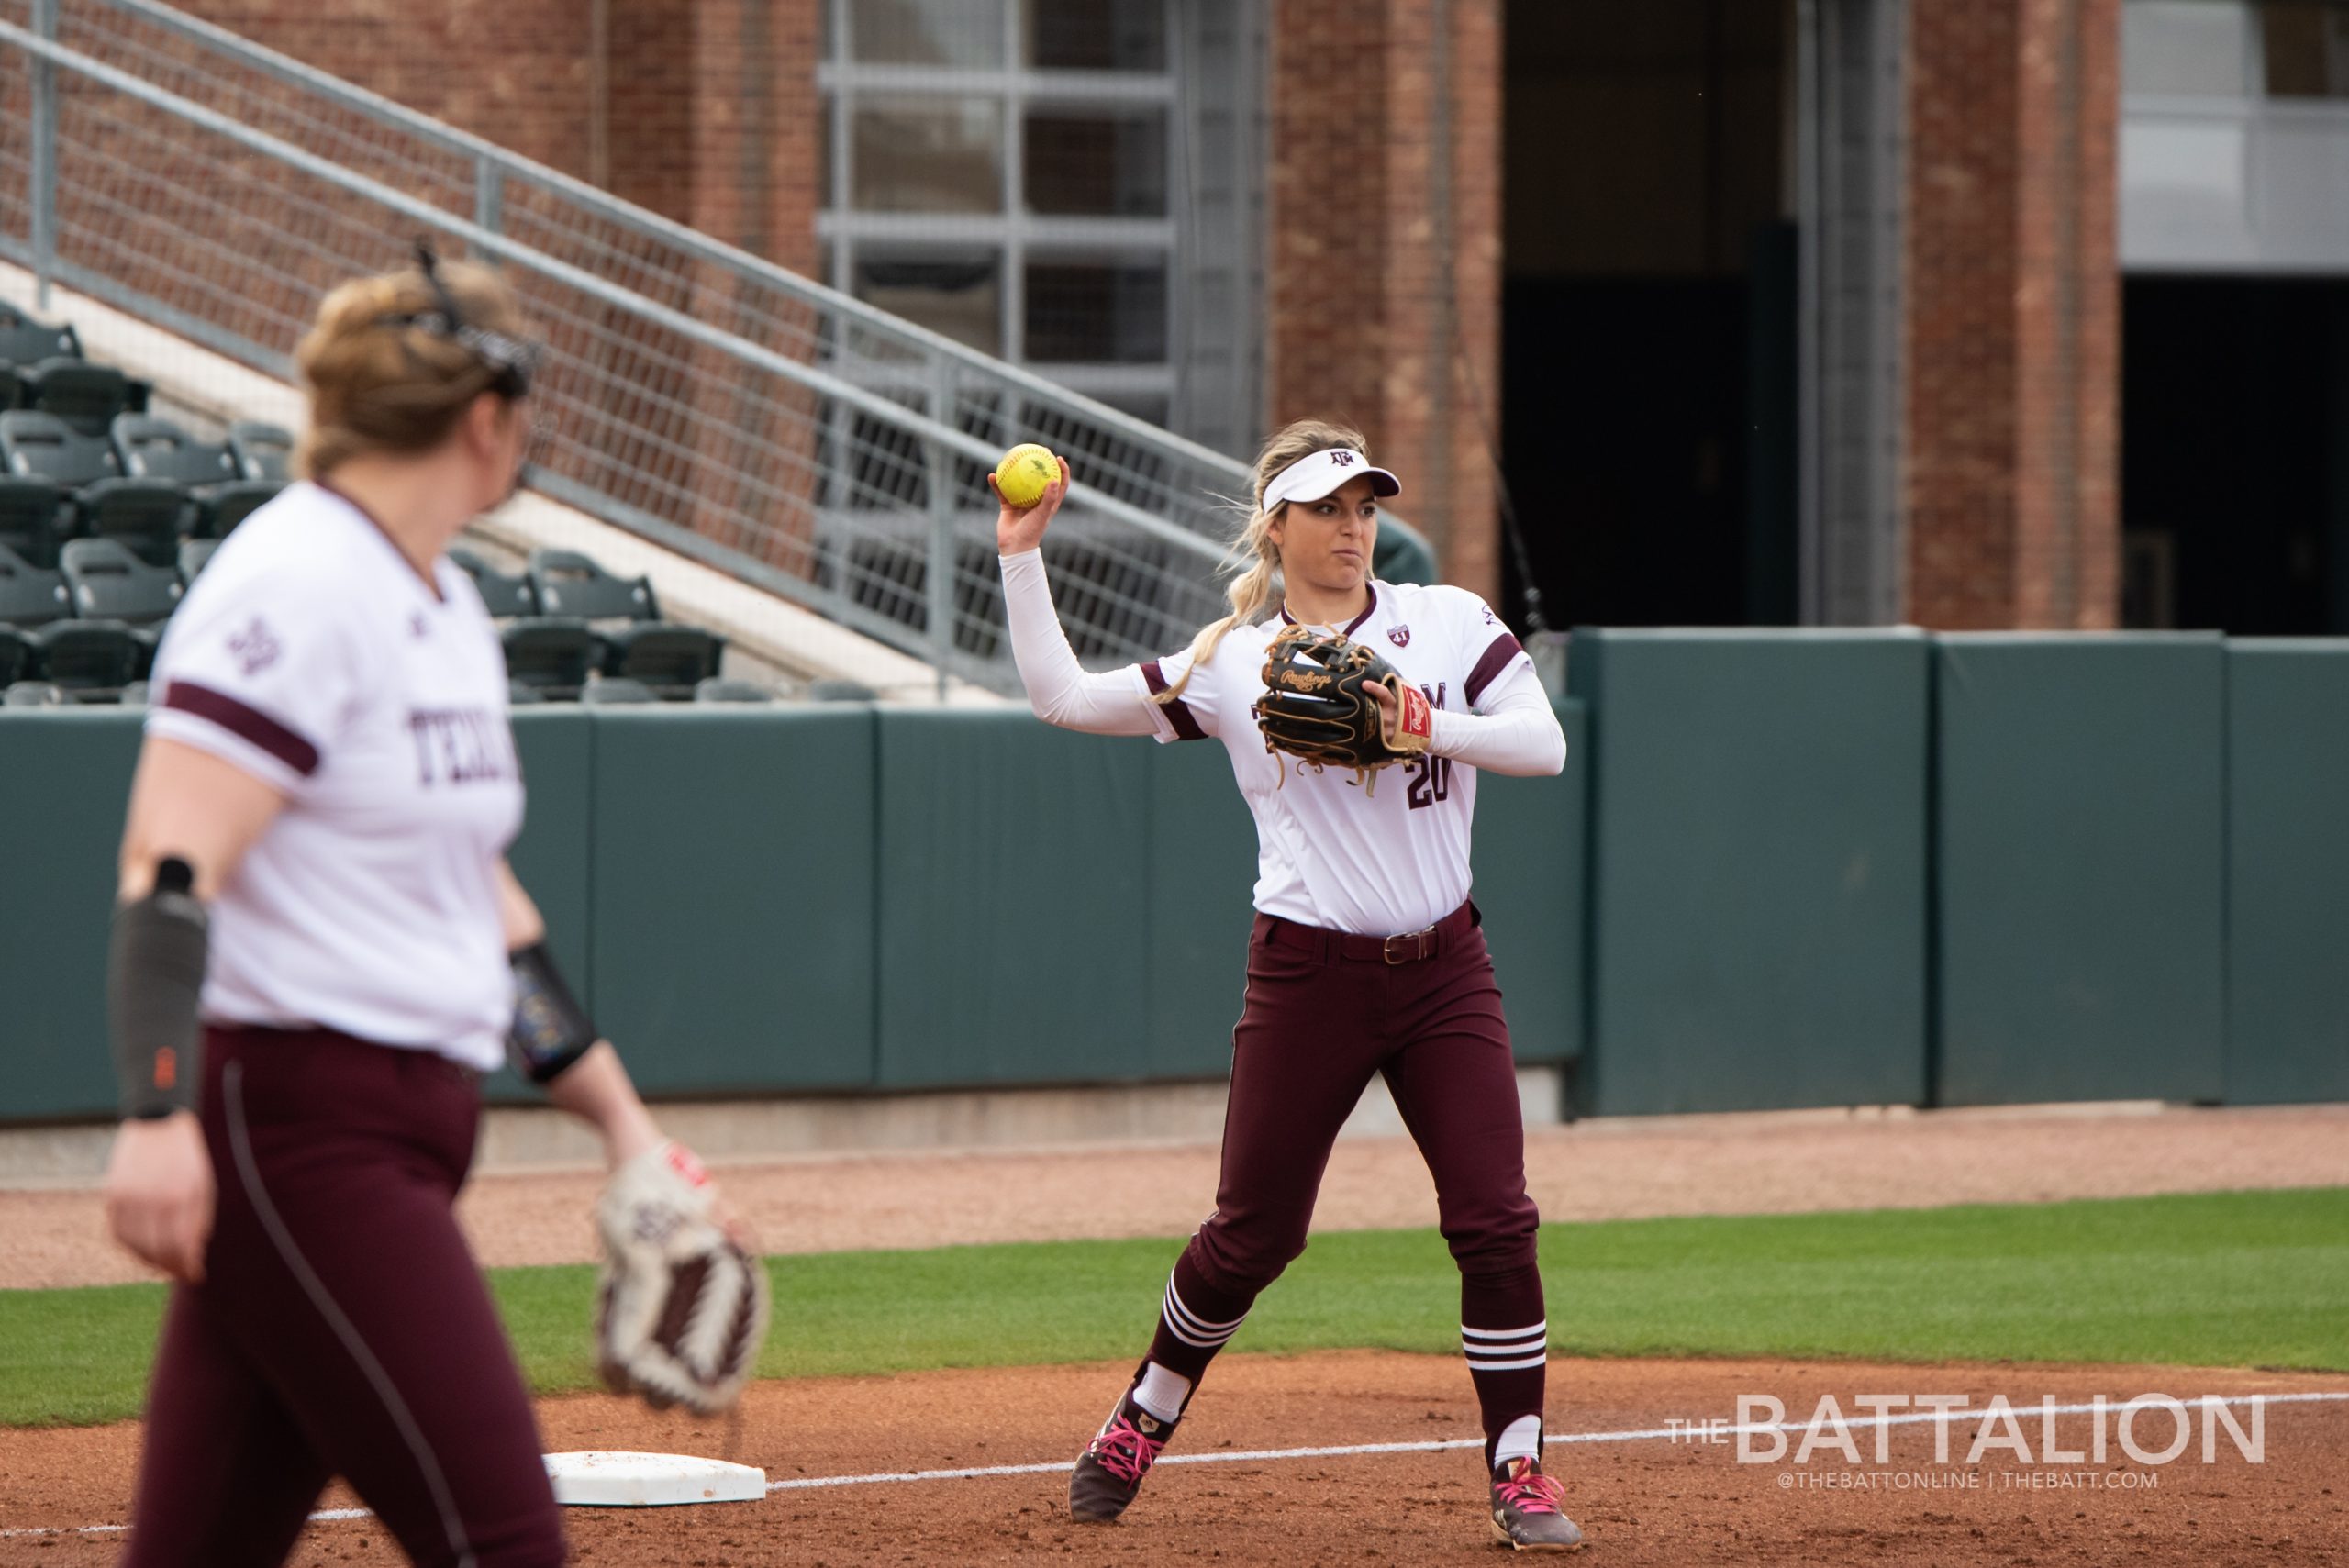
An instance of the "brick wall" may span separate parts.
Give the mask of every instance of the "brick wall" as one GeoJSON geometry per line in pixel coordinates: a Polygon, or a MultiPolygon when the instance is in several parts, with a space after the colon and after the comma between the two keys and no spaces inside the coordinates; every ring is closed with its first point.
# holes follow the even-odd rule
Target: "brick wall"
{"type": "Polygon", "coordinates": [[[1938,628],[2110,628],[2118,620],[2119,276],[2115,231],[2120,0],[1912,0],[1905,338],[1909,617],[1938,628]]]}
{"type": "Polygon", "coordinates": [[[1493,469],[1486,432],[1498,430],[1501,0],[1274,0],[1269,209],[1268,399],[1271,425],[1314,415],[1350,419],[1366,431],[1375,456],[1405,482],[1397,507],[1433,539],[1445,579],[1497,598],[1499,581],[1493,469]],[[1439,83],[1433,39],[1440,17],[1447,22],[1448,80],[1439,83]],[[1439,164],[1447,117],[1450,158],[1439,164]]]}
{"type": "Polygon", "coordinates": [[[599,83],[590,6],[579,0],[185,0],[187,9],[246,37],[672,217],[804,270],[813,264],[818,123],[815,81],[820,0],[606,0],[607,55],[599,83]]]}

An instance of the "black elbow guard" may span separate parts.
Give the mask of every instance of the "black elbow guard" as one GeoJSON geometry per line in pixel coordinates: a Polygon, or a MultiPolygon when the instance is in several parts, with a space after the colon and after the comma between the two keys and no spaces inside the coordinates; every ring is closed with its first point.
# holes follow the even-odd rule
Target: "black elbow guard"
{"type": "Polygon", "coordinates": [[[595,1027],[564,982],[542,941],[509,954],[516,983],[516,1006],[507,1043],[517,1069],[535,1084],[549,1084],[576,1062],[599,1038],[595,1027]]]}
{"type": "Polygon", "coordinates": [[[128,1118],[158,1118],[179,1109],[195,1109],[201,1077],[199,1006],[208,952],[206,916],[193,893],[194,873],[185,862],[173,857],[159,862],[151,892],[117,908],[110,941],[108,988],[109,1030],[117,1079],[121,1114],[128,1118]]]}

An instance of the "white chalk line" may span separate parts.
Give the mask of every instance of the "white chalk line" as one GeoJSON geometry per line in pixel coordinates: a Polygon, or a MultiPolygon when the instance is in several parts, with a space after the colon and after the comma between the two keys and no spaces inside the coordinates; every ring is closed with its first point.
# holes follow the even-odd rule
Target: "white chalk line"
{"type": "MultiPolygon", "coordinates": [[[[1484,1446],[1480,1438],[1162,1455],[1155,1465],[1254,1462],[1475,1449],[1484,1446]]],[[[1679,1426],[1543,1435],[1544,1447],[1674,1440],[1700,1446],[1739,1435],[1793,1434],[1810,1430],[1812,1421],[1709,1425],[1689,1421],[1679,1426]]],[[[1074,1461],[1039,1463],[789,1479],[767,1483],[769,1492],[869,1485],[1070,1473],[1074,1461]]],[[[1874,1428],[1964,1420],[1994,1413],[1987,1407],[1845,1418],[1845,1425],[1854,1433],[1874,1428]]],[[[2183,1407],[2349,1401],[2349,1391],[2223,1396],[2205,1396],[2177,1401],[2183,1407]]],[[[2092,1414],[2100,1409],[2117,1413],[2126,1401],[2108,1400],[2102,1405],[2085,1403],[2043,1407],[2036,1403],[2009,1407],[2019,1420],[2050,1410],[2056,1415],[2092,1414]]]]}
{"type": "MultiPolygon", "coordinates": [[[[1668,1440],[1708,1446],[1739,1435],[1796,1434],[1809,1431],[1818,1424],[1810,1420],[1715,1425],[1692,1419],[1675,1426],[1543,1435],[1545,1447],[1668,1440]]],[[[1240,1463],[1454,1451],[1482,1447],[1482,1438],[1165,1454],[1157,1465],[1240,1463]]],[[[796,1478],[767,1483],[768,1493],[863,1485],[980,1479],[1070,1473],[1074,1461],[796,1478]]],[[[1844,1418],[1844,1427],[1855,1433],[1878,1428],[1960,1421],[2001,1413],[1994,1407],[1968,1407],[1898,1414],[1887,1412],[1844,1418]]],[[[2199,1396],[2176,1401],[2183,1408],[2345,1402],[2349,1390],[2199,1396]]],[[[2036,1415],[2117,1414],[2129,1401],[2108,1398],[2101,1402],[2010,1405],[2006,1409],[2019,1420],[2036,1415]]],[[[0,1529],[0,1538],[122,1533],[128,1525],[112,1524],[77,1527],[32,1527],[0,1529]]],[[[372,1518],[371,1509],[340,1508],[311,1513],[308,1522],[328,1522],[372,1518]]]]}

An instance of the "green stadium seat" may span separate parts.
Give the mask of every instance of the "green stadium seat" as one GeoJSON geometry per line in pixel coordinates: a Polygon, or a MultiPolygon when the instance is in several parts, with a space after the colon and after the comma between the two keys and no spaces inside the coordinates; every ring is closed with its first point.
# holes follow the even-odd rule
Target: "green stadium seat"
{"type": "Polygon", "coordinates": [[[128,478],[167,481],[184,487],[198,507],[192,531],[198,537],[224,539],[239,521],[280,493],[280,482],[246,479],[237,455],[227,443],[199,442],[173,422],[144,414],[117,415],[110,428],[110,439],[124,473],[128,478]]]}
{"type": "Polygon", "coordinates": [[[176,567],[151,567],[114,539],[86,539],[69,540],[61,550],[61,564],[75,613],[83,618],[113,620],[141,626],[166,619],[176,608],[184,591],[176,567]]]}
{"type": "Polygon", "coordinates": [[[124,413],[113,418],[108,432],[123,473],[128,477],[170,480],[195,491],[206,486],[239,481],[244,478],[235,455],[225,443],[201,443],[171,421],[145,414],[124,413]]]}
{"type": "Polygon", "coordinates": [[[130,628],[116,621],[61,620],[30,634],[39,654],[38,675],[71,693],[117,691],[140,675],[142,658],[151,658],[151,647],[144,648],[130,628]]]}
{"type": "Polygon", "coordinates": [[[0,474],[0,544],[34,566],[55,568],[60,542],[72,532],[74,515],[72,502],[62,490],[45,480],[0,474]]]}
{"type": "Polygon", "coordinates": [[[19,627],[35,627],[71,617],[74,614],[63,574],[55,568],[34,565],[5,545],[0,545],[0,622],[19,627]]]}
{"type": "Polygon", "coordinates": [[[527,569],[541,613],[632,624],[603,631],[599,668],[605,676],[640,681],[668,697],[685,700],[697,682],[718,674],[725,639],[705,630],[662,624],[658,603],[649,577],[623,578],[609,573],[590,557],[576,551],[542,549],[531,552],[527,569]]]}
{"type": "Polygon", "coordinates": [[[72,700],[64,689],[50,682],[19,680],[11,684],[0,696],[0,706],[16,707],[58,706],[66,705],[72,700]]]}
{"type": "Polygon", "coordinates": [[[184,585],[192,585],[218,547],[219,540],[208,539],[190,539],[182,541],[179,547],[177,563],[179,573],[184,585]]]}
{"type": "Polygon", "coordinates": [[[111,436],[84,434],[52,414],[36,410],[13,410],[0,415],[0,450],[11,475],[43,479],[72,491],[79,521],[76,531],[121,540],[147,564],[163,566],[173,563],[178,539],[191,528],[196,510],[183,487],[163,480],[126,478],[111,436]]]}
{"type": "Polygon", "coordinates": [[[589,557],[577,551],[541,549],[531,551],[527,569],[541,613],[597,620],[658,621],[661,617],[649,578],[622,579],[609,573],[589,557]]]}
{"type": "Polygon", "coordinates": [[[83,436],[107,439],[112,422],[122,414],[144,409],[145,388],[116,368],[75,357],[55,357],[17,372],[19,406],[54,415],[83,436]]]}
{"type": "Polygon", "coordinates": [[[227,442],[238,460],[242,479],[281,484],[290,481],[294,438],[284,428],[260,421],[243,420],[230,425],[227,442]]]}
{"type": "Polygon", "coordinates": [[[80,358],[82,351],[77,334],[71,326],[46,325],[8,307],[6,320],[0,320],[0,366],[6,373],[0,373],[0,385],[5,385],[11,398],[18,392],[14,380],[16,371],[58,358],[80,358]]]}
{"type": "Polygon", "coordinates": [[[718,674],[725,645],[723,637],[697,628],[665,625],[635,626],[602,635],[601,671],[607,677],[630,679],[643,683],[668,697],[687,700],[698,684],[718,674]]]}
{"type": "Polygon", "coordinates": [[[5,456],[8,472],[19,477],[39,477],[72,491],[101,481],[124,478],[124,472],[110,438],[83,436],[50,412],[17,409],[0,414],[0,456],[5,456]]]}
{"type": "Polygon", "coordinates": [[[500,620],[536,617],[540,613],[535,591],[528,576],[499,573],[472,551],[459,547],[448,551],[451,561],[463,570],[473,582],[492,617],[500,620]]]}
{"type": "Polygon", "coordinates": [[[548,698],[573,699],[586,684],[597,656],[597,639],[583,619],[565,617],[540,617],[508,623],[499,632],[510,681],[533,688],[548,698]]]}

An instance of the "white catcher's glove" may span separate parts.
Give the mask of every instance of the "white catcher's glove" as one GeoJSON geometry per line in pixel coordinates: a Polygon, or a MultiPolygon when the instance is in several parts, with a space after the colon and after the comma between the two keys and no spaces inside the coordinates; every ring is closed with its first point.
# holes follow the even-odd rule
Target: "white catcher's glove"
{"type": "Polygon", "coordinates": [[[764,1269],[729,1239],[712,1217],[714,1192],[693,1152],[674,1141],[665,1141],[627,1161],[614,1172],[597,1205],[596,1218],[606,1254],[599,1274],[596,1327],[602,1376],[614,1392],[640,1392],[656,1409],[681,1403],[701,1416],[719,1413],[733,1406],[755,1364],[768,1323],[769,1292],[764,1269]]]}

